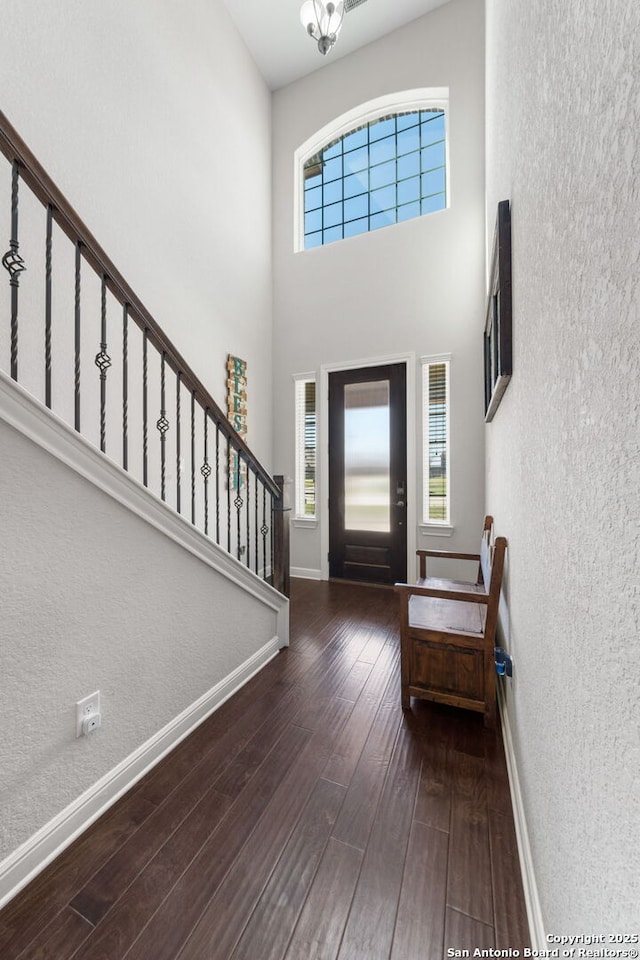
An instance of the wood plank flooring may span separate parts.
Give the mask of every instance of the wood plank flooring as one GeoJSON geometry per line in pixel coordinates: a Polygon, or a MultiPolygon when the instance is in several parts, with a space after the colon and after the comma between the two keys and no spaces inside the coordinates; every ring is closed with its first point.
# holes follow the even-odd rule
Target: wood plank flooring
{"type": "Polygon", "coordinates": [[[521,949],[529,943],[505,763],[499,734],[484,730],[482,716],[416,700],[405,714],[400,707],[397,599],[391,590],[346,584],[292,581],[291,645],[158,765],[0,913],[0,957],[4,960],[417,960],[440,960],[450,949],[521,949]]]}

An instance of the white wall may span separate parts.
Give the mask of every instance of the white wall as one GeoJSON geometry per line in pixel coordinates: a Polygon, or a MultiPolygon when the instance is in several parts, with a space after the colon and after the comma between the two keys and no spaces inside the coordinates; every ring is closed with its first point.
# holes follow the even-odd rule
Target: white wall
{"type": "MultiPolygon", "coordinates": [[[[274,281],[274,461],[279,472],[293,475],[293,374],[316,370],[323,364],[366,359],[392,354],[452,354],[452,516],[456,531],[447,545],[471,548],[478,540],[483,508],[483,460],[481,343],[484,284],[483,4],[477,0],[453,0],[436,11],[273,94],[274,281]],[[423,87],[449,87],[451,209],[309,251],[293,252],[293,152],[319,129],[348,110],[382,95],[423,87]]],[[[321,570],[321,529],[292,530],[292,563],[294,567],[321,570]]],[[[418,546],[442,546],[442,539],[418,537],[418,546]]]]}
{"type": "MultiPolygon", "coordinates": [[[[188,551],[4,422],[0,422],[0,519],[5,547],[0,560],[3,605],[0,656],[3,690],[0,706],[2,754],[0,852],[0,903],[7,892],[3,860],[88,791],[123,764],[136,751],[145,747],[147,763],[157,758],[148,742],[269,644],[277,633],[277,616],[268,599],[248,595],[237,583],[216,573],[208,559],[188,551]],[[75,702],[97,689],[101,691],[103,726],[94,735],[75,740],[75,702]]],[[[103,788],[103,803],[114,790],[103,788]]],[[[170,512],[159,503],[155,512],[170,512]]],[[[122,474],[124,486],[134,482],[122,474]]]]}
{"type": "MultiPolygon", "coordinates": [[[[18,10],[6,11],[0,33],[1,108],[220,405],[224,405],[227,352],[248,361],[249,442],[268,468],[271,458],[271,96],[220,0],[151,0],[86,2],[82,0],[25,0],[18,10]]],[[[3,550],[0,591],[3,598],[0,733],[2,748],[0,861],[70,803],[251,656],[274,635],[274,612],[249,600],[228,582],[2,423],[0,475],[3,550]],[[104,697],[104,728],[88,740],[75,741],[74,701],[99,687],[104,697]]],[[[44,251],[25,242],[26,273],[21,286],[21,366],[28,390],[42,396],[43,341],[32,334],[43,322],[27,295],[29,279],[43,272],[44,251]],[[22,347],[36,346],[38,375],[22,347]]],[[[83,279],[83,323],[99,317],[99,287],[83,279]]],[[[9,241],[8,170],[2,157],[2,234],[9,241]]],[[[7,368],[8,297],[3,296],[0,317],[3,332],[0,366],[7,368]]],[[[54,370],[54,393],[73,381],[54,370]]],[[[96,346],[87,348],[87,378],[93,368],[96,346]]],[[[62,322],[62,294],[54,291],[54,305],[62,322]]],[[[135,394],[137,370],[130,369],[130,393],[135,394]]],[[[23,191],[20,210],[29,208],[23,191]]]]}
{"type": "Polygon", "coordinates": [[[114,262],[221,406],[226,395],[224,361],[228,352],[248,360],[249,440],[268,468],[271,455],[271,219],[270,95],[221,0],[135,0],[102,0],[97,4],[78,0],[25,0],[17,14],[4,16],[0,40],[1,108],[114,262]]]}
{"type": "Polygon", "coordinates": [[[510,545],[510,647],[516,661],[508,708],[544,928],[548,934],[637,933],[640,897],[640,789],[640,667],[638,573],[640,554],[640,383],[638,376],[640,291],[638,215],[640,211],[640,7],[625,0],[586,4],[581,0],[487,0],[487,218],[491,233],[498,200],[512,200],[514,353],[513,378],[487,434],[487,501],[510,545]]]}

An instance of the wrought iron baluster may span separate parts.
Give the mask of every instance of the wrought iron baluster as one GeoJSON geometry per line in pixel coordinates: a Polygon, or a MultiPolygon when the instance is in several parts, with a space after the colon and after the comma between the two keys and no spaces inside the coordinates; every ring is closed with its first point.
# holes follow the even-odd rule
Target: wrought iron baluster
{"type": "Polygon", "coordinates": [[[100,350],[93,361],[100,371],[100,447],[102,452],[106,452],[106,385],[107,371],[111,364],[111,360],[107,353],[107,329],[106,288],[106,276],[103,274],[101,293],[101,335],[100,350]]]}
{"type": "Polygon", "coordinates": [[[181,382],[182,376],[180,371],[177,371],[176,378],[176,509],[179,514],[181,511],[181,423],[180,419],[181,409],[181,382]]]}
{"type": "Polygon", "coordinates": [[[267,491],[265,486],[263,484],[262,524],[260,531],[262,535],[263,545],[263,579],[267,580],[266,544],[266,540],[269,529],[268,525],[266,523],[266,505],[267,491]]]}
{"type": "Polygon", "coordinates": [[[128,470],[128,308],[128,303],[123,304],[123,373],[122,396],[122,414],[123,446],[122,451],[123,469],[128,470]]]}
{"type": "Polygon", "coordinates": [[[274,570],[275,548],[274,540],[275,518],[275,512],[276,504],[274,495],[270,493],[271,503],[271,509],[270,513],[271,517],[270,542],[270,581],[275,587],[274,580],[274,570]]]}
{"type": "Polygon", "coordinates": [[[148,485],[148,342],[149,332],[147,327],[145,327],[143,337],[143,483],[146,488],[148,485]]]}
{"type": "Polygon", "coordinates": [[[161,406],[160,417],[156,423],[156,427],[160,433],[161,455],[161,500],[166,501],[166,434],[170,425],[166,417],[166,394],[165,373],[166,355],[164,350],[161,355],[161,406]]]}
{"type": "Polygon", "coordinates": [[[75,296],[74,319],[74,424],[76,431],[80,432],[81,427],[80,386],[81,362],[81,242],[77,241],[75,251],[75,296]]]}
{"type": "Polygon", "coordinates": [[[195,481],[195,391],[192,391],[191,398],[191,486],[191,522],[195,526],[195,492],[196,488],[195,481]]]}
{"type": "Polygon", "coordinates": [[[204,412],[204,461],[201,468],[201,473],[204,479],[204,531],[208,536],[209,509],[208,500],[208,483],[212,470],[208,460],[208,416],[209,410],[207,406],[204,412]]]}
{"type": "Polygon", "coordinates": [[[250,568],[251,559],[250,542],[250,472],[249,466],[247,463],[246,478],[246,556],[246,565],[250,568]]]}
{"type": "Polygon", "coordinates": [[[219,483],[219,442],[220,434],[219,425],[216,421],[216,469],[215,473],[216,481],[216,542],[220,544],[220,506],[219,483]]]}
{"type": "Polygon", "coordinates": [[[231,462],[231,447],[230,436],[227,434],[227,520],[227,551],[231,554],[231,484],[232,486],[231,471],[232,467],[231,462]]]}
{"type": "Polygon", "coordinates": [[[236,549],[237,560],[241,560],[241,511],[243,503],[243,499],[240,492],[241,486],[241,457],[239,451],[236,450],[235,454],[237,466],[235,473],[236,477],[236,496],[234,500],[234,505],[237,511],[236,520],[236,524],[237,528],[236,533],[237,538],[236,549]]]}
{"type": "Polygon", "coordinates": [[[255,572],[258,576],[259,562],[259,545],[258,536],[259,510],[258,499],[259,489],[258,482],[259,478],[257,473],[255,474],[254,491],[255,506],[254,517],[254,535],[255,557],[255,572]]]}
{"type": "Polygon", "coordinates": [[[52,204],[47,204],[46,231],[45,276],[45,404],[50,410],[52,403],[52,387],[51,376],[52,354],[52,244],[53,210],[52,204]]]}
{"type": "Polygon", "coordinates": [[[11,378],[18,381],[18,306],[19,274],[26,269],[23,258],[19,255],[18,224],[19,175],[19,162],[15,160],[12,167],[11,212],[11,237],[8,250],[2,258],[2,263],[10,275],[11,299],[11,378]]]}

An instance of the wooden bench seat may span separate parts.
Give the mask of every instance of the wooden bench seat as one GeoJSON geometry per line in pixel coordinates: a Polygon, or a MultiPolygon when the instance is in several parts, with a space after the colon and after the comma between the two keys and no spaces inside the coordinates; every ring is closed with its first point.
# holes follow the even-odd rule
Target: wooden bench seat
{"type": "Polygon", "coordinates": [[[402,674],[402,707],[409,708],[411,696],[483,712],[486,726],[495,726],[496,708],[494,647],[507,539],[499,536],[492,545],[492,518],[486,517],[479,554],[464,554],[441,551],[418,551],[421,575],[416,585],[396,584],[395,589],[400,597],[401,664],[402,674]],[[477,582],[428,577],[426,567],[427,557],[474,560],[479,562],[477,582]]]}

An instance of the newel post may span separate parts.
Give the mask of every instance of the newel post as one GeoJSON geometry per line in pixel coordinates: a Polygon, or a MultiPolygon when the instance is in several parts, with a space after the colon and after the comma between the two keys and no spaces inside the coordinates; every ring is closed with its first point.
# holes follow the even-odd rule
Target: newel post
{"type": "Polygon", "coordinates": [[[291,481],[282,475],[274,475],[274,480],[280,492],[279,497],[274,500],[274,513],[273,517],[274,529],[274,553],[273,586],[288,598],[290,595],[290,521],[289,516],[291,508],[289,502],[289,486],[291,481]]]}

